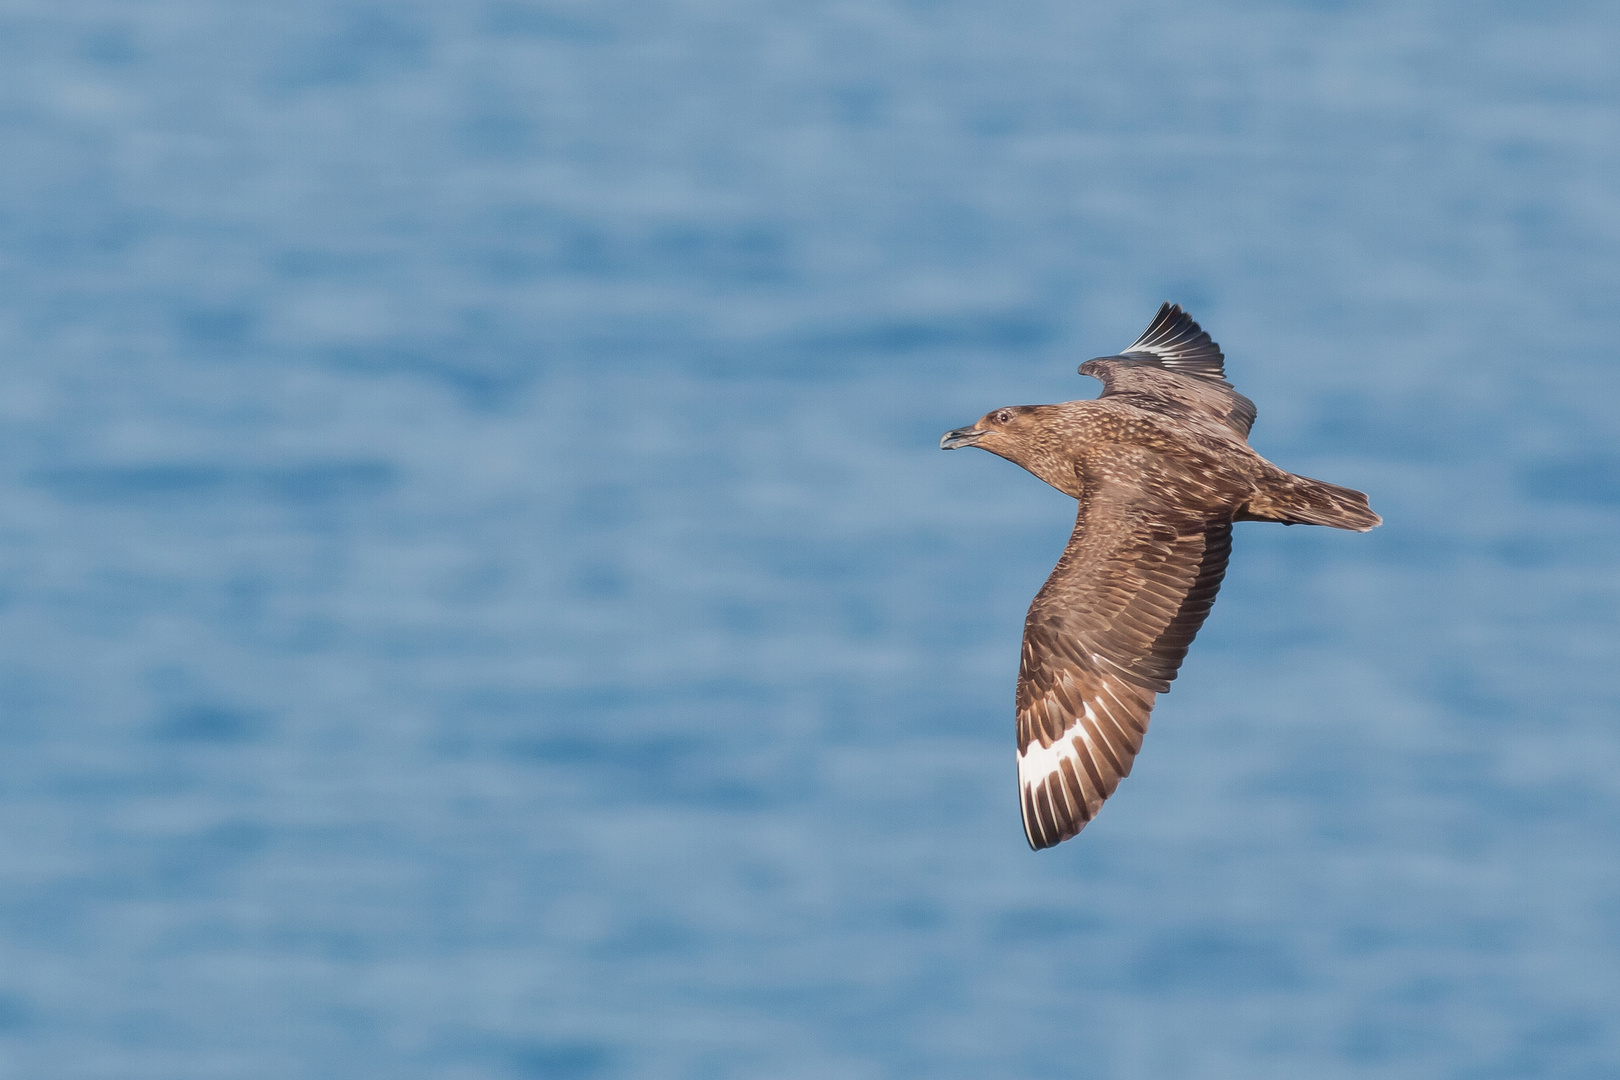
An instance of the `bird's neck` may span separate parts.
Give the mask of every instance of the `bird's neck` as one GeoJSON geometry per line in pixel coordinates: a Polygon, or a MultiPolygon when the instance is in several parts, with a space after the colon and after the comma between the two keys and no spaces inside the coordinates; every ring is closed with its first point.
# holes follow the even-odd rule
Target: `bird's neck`
{"type": "Polygon", "coordinates": [[[1055,488],[1076,499],[1080,498],[1083,490],[1074,457],[1064,452],[1060,446],[1050,446],[1023,450],[1017,457],[1009,457],[1017,464],[1055,488]]]}

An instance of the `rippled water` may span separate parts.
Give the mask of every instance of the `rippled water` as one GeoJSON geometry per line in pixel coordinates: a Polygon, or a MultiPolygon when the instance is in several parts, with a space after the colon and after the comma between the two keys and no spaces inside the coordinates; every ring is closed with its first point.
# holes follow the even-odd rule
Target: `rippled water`
{"type": "Polygon", "coordinates": [[[1615,727],[1617,289],[1620,285],[1620,18],[1602,4],[754,3],[16,2],[0,17],[0,1074],[31,1080],[1057,1077],[1117,1078],[1608,1077],[1620,1070],[1620,740],[1615,727]],[[1010,701],[1023,610],[1065,541],[1073,504],[1001,460],[935,450],[938,434],[997,405],[1093,395],[1075,363],[1130,342],[1163,298],[1191,306],[1260,410],[1255,446],[1287,468],[1368,490],[1388,524],[1370,535],[1243,525],[1227,586],[1129,781],[1079,840],[1035,856],[1024,847],[1013,790],[1010,701]]]}

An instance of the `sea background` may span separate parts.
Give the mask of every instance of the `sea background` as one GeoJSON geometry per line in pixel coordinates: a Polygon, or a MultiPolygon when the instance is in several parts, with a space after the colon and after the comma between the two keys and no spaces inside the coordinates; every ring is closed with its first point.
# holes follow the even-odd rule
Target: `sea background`
{"type": "Polygon", "coordinates": [[[1620,10],[1610,3],[654,0],[411,2],[0,1],[0,1076],[22,1080],[648,1080],[1610,1078],[1620,1074],[1620,740],[1615,683],[1620,503],[1620,10]],[[938,435],[997,406],[1093,396],[1075,365],[1128,344],[1164,299],[1183,302],[1225,348],[1231,378],[1260,405],[1255,447],[1287,468],[1367,490],[1387,523],[1373,534],[1241,525],[1227,584],[1127,783],[1078,840],[1036,855],[1024,846],[1014,794],[1011,700],[1023,611],[1067,539],[1073,503],[990,454],[938,452],[938,435]]]}

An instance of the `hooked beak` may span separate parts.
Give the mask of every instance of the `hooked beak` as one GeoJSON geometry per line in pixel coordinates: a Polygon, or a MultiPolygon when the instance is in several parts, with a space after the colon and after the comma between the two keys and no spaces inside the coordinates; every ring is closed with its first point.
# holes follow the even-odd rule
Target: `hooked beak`
{"type": "Polygon", "coordinates": [[[973,446],[990,432],[970,426],[949,431],[941,438],[940,449],[950,450],[967,446],[973,446]]]}

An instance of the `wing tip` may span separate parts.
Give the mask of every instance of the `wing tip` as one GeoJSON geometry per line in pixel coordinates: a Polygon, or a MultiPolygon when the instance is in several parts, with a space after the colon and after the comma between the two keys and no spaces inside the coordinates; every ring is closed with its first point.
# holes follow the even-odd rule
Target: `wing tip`
{"type": "Polygon", "coordinates": [[[1020,780],[1022,822],[1026,840],[1032,850],[1037,851],[1056,846],[1078,835],[1096,815],[1101,806],[1100,802],[1094,805],[1082,794],[1064,790],[1058,773],[1053,772],[1038,780],[1020,780]]]}
{"type": "Polygon", "coordinates": [[[1163,302],[1148,326],[1123,353],[1148,352],[1167,368],[1203,376],[1224,379],[1224,354],[1210,336],[1179,304],[1167,300],[1163,302]]]}

